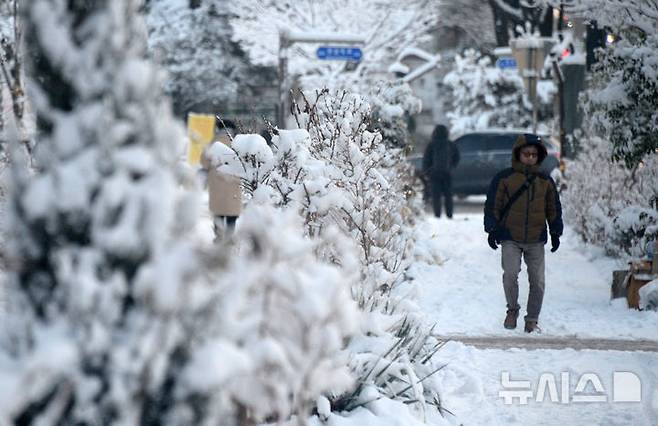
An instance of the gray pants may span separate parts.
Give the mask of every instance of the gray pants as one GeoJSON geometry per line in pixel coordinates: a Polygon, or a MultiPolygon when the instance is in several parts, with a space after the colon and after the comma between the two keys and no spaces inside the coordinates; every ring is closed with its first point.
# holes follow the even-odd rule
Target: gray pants
{"type": "Polygon", "coordinates": [[[524,320],[532,320],[537,321],[541,310],[543,300],[545,284],[545,276],[544,243],[536,243],[524,244],[511,241],[502,241],[502,253],[503,283],[508,309],[519,309],[518,298],[518,277],[521,267],[522,256],[527,267],[529,282],[529,292],[527,304],[527,314],[524,320]]]}

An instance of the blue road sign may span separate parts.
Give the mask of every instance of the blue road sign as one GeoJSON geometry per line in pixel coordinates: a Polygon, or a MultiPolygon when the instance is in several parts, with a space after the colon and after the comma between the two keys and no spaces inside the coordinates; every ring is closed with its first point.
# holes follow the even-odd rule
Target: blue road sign
{"type": "Polygon", "coordinates": [[[497,67],[503,69],[513,69],[517,68],[517,64],[515,59],[511,57],[505,57],[497,59],[496,64],[497,67]]]}
{"type": "Polygon", "coordinates": [[[360,61],[362,57],[362,52],[360,48],[354,47],[325,46],[322,46],[317,49],[316,53],[318,58],[324,60],[335,60],[360,61]]]}

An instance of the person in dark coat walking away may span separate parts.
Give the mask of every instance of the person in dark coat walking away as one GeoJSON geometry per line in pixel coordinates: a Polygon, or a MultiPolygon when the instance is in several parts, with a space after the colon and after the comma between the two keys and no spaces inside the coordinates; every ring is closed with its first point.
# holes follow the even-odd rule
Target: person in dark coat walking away
{"type": "Polygon", "coordinates": [[[484,211],[484,228],[488,235],[488,245],[496,251],[499,243],[502,247],[503,285],[507,303],[507,314],[503,324],[506,329],[515,329],[520,307],[518,303],[518,277],[521,267],[522,256],[527,267],[530,288],[527,303],[527,314],[525,318],[525,332],[538,331],[538,319],[542,306],[545,284],[544,246],[548,240],[547,223],[550,231],[552,253],[558,249],[563,229],[561,205],[558,192],[555,183],[551,177],[539,172],[539,166],[547,155],[547,150],[539,137],[531,134],[525,134],[518,137],[512,152],[512,167],[499,172],[492,180],[487,196],[484,211]]]}
{"type": "Polygon", "coordinates": [[[434,213],[436,217],[441,217],[443,196],[445,203],[445,211],[448,218],[452,218],[453,214],[452,171],[457,165],[460,159],[459,152],[456,146],[448,137],[448,129],[442,125],[437,125],[434,129],[431,138],[431,140],[426,149],[423,158],[423,171],[427,183],[429,184],[434,213]]]}

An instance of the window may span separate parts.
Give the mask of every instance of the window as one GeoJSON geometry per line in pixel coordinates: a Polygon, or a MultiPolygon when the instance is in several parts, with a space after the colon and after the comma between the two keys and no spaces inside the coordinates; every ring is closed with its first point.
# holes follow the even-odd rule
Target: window
{"type": "Polygon", "coordinates": [[[487,146],[489,150],[497,150],[507,151],[511,152],[517,139],[517,135],[513,134],[501,134],[499,135],[491,135],[487,142],[487,146]]]}
{"type": "Polygon", "coordinates": [[[468,134],[458,138],[455,142],[461,154],[485,150],[486,148],[486,134],[475,134],[468,134]]]}

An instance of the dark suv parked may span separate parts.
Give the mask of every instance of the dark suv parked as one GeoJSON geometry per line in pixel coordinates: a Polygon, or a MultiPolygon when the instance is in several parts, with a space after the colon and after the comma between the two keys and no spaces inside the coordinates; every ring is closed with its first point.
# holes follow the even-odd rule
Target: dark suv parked
{"type": "MultiPolygon", "coordinates": [[[[465,134],[455,140],[461,159],[458,166],[453,172],[452,186],[454,194],[459,196],[468,195],[477,195],[486,194],[489,188],[489,184],[496,173],[512,165],[512,149],[517,138],[522,132],[486,131],[465,134]]],[[[549,175],[560,166],[560,152],[557,147],[544,136],[540,136],[549,154],[543,161],[540,170],[549,175]]],[[[409,156],[408,161],[413,165],[416,176],[421,177],[423,165],[423,153],[417,153],[409,156]]]]}
{"type": "MultiPolygon", "coordinates": [[[[453,192],[458,195],[472,195],[485,194],[494,175],[501,170],[511,166],[511,152],[517,138],[522,132],[476,132],[466,134],[455,140],[460,153],[460,162],[453,172],[453,192]]],[[[554,169],[559,168],[559,151],[555,145],[548,141],[546,137],[540,136],[548,151],[548,155],[540,166],[540,170],[549,175],[554,169]]]]}

